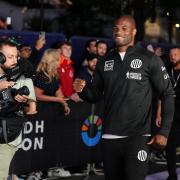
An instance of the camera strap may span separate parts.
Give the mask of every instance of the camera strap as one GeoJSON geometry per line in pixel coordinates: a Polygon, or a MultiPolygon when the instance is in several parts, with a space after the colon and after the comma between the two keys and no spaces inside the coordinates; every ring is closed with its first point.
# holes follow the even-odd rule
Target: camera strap
{"type": "Polygon", "coordinates": [[[25,137],[25,134],[23,132],[24,127],[27,120],[27,118],[25,117],[5,117],[1,117],[0,120],[1,121],[0,128],[0,144],[4,144],[4,143],[9,145],[10,146],[16,146],[16,147],[20,145],[25,137]],[[12,142],[18,138],[20,135],[21,137],[21,142],[15,145],[10,143],[12,142]]]}
{"type": "Polygon", "coordinates": [[[8,143],[7,131],[7,127],[6,120],[2,120],[2,130],[4,138],[6,143],[8,143]]]}
{"type": "Polygon", "coordinates": [[[8,81],[12,81],[16,82],[21,76],[22,74],[21,73],[16,75],[15,75],[9,78],[8,81]]]}
{"type": "Polygon", "coordinates": [[[6,75],[2,75],[0,78],[0,81],[7,80],[7,76],[6,75]]]}

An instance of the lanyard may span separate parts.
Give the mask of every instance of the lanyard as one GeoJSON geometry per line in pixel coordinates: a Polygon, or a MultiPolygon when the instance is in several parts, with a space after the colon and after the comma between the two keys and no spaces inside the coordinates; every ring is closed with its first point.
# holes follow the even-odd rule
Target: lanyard
{"type": "Polygon", "coordinates": [[[173,69],[172,67],[171,72],[172,78],[174,83],[173,87],[176,88],[178,81],[180,77],[180,72],[177,77],[178,78],[175,78],[175,74],[173,69]]]}

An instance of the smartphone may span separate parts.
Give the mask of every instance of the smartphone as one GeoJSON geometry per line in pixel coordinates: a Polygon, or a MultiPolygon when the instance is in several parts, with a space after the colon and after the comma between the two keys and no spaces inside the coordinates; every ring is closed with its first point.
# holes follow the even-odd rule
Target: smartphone
{"type": "Polygon", "coordinates": [[[45,31],[40,31],[39,34],[39,39],[45,39],[46,34],[45,31]]]}
{"type": "Polygon", "coordinates": [[[7,17],[6,19],[6,23],[7,25],[11,25],[11,17],[7,17]]]}

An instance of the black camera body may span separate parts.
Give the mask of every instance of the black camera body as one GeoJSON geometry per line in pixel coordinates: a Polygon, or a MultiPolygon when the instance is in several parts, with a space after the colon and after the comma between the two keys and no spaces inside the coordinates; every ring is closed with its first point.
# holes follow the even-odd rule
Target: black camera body
{"type": "MultiPolygon", "coordinates": [[[[14,97],[19,94],[20,95],[29,95],[30,92],[27,86],[24,86],[18,89],[10,87],[1,91],[0,92],[0,112],[1,114],[5,113],[6,115],[8,112],[12,112],[19,111],[21,108],[22,110],[22,104],[24,103],[20,103],[14,100],[14,97]]],[[[0,76],[0,81],[6,80],[7,81],[14,81],[16,82],[20,77],[23,73],[22,68],[18,65],[10,69],[3,69],[5,73],[6,74],[1,77],[0,76]]],[[[5,55],[1,52],[0,53],[0,66],[4,64],[6,60],[6,59],[5,55]]]]}
{"type": "Polygon", "coordinates": [[[12,88],[10,88],[6,89],[0,92],[0,112],[3,113],[19,111],[19,108],[22,107],[22,104],[15,101],[14,98],[15,96],[19,94],[20,95],[29,95],[29,90],[27,86],[24,86],[18,89],[12,88]]]}

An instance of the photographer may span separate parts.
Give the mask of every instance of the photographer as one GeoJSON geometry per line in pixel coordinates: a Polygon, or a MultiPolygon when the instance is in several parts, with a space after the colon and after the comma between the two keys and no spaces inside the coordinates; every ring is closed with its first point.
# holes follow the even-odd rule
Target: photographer
{"type": "MultiPolygon", "coordinates": [[[[5,108],[5,111],[3,108],[3,103],[1,103],[0,110],[0,126],[1,134],[2,136],[3,127],[4,127],[2,122],[6,121],[7,120],[7,125],[9,125],[8,123],[14,123],[13,126],[13,130],[19,128],[16,134],[12,137],[7,140],[4,135],[5,142],[3,142],[1,138],[0,145],[0,180],[5,180],[8,176],[9,166],[14,155],[20,144],[22,140],[22,131],[23,125],[26,119],[23,111],[24,107],[22,104],[26,103],[30,100],[31,101],[36,101],[33,84],[32,80],[30,78],[26,78],[23,74],[21,74],[15,79],[9,80],[6,75],[7,75],[7,71],[12,69],[16,67],[17,66],[18,52],[17,48],[15,44],[7,40],[0,42],[0,55],[2,62],[1,64],[0,62],[0,92],[1,96],[0,97],[2,101],[2,98],[3,92],[7,93],[8,92],[12,95],[11,106],[5,108]],[[20,110],[22,112],[19,114],[20,110]],[[14,106],[15,108],[10,107],[14,106]],[[19,108],[21,109],[16,109],[19,108]],[[6,111],[7,108],[7,113],[6,111]]],[[[8,126],[7,130],[11,130],[8,126]]],[[[7,137],[9,132],[7,131],[7,137]]]]}

